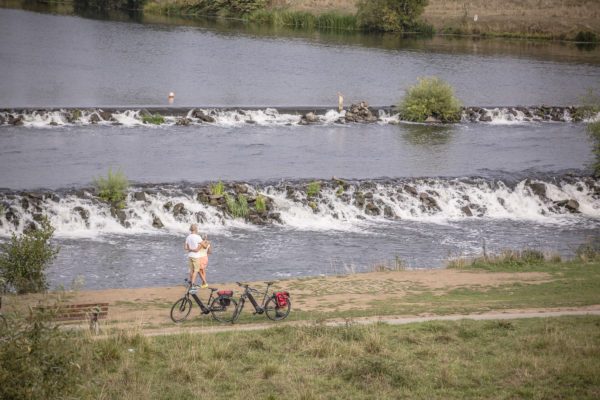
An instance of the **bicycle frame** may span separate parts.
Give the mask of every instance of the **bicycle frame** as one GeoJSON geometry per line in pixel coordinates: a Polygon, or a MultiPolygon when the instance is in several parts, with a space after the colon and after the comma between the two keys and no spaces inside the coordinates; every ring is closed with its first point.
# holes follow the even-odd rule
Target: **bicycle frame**
{"type": "MultiPolygon", "coordinates": [[[[188,285],[185,296],[189,299],[190,295],[192,297],[201,310],[202,314],[208,314],[211,312],[210,310],[202,301],[197,295],[196,292],[190,292],[191,288],[191,284],[188,284],[188,285]]],[[[211,305],[211,301],[214,293],[217,289],[211,289],[211,291],[208,301],[207,299],[207,304],[211,305]]],[[[187,283],[187,278],[186,281],[187,283]]]]}
{"type": "Polygon", "coordinates": [[[255,313],[260,314],[264,314],[264,307],[269,296],[268,294],[270,286],[273,284],[271,283],[267,283],[267,287],[265,290],[261,304],[259,305],[256,300],[252,294],[252,292],[256,292],[256,293],[260,294],[263,293],[255,289],[251,288],[247,285],[242,285],[239,283],[237,284],[245,288],[244,292],[241,296],[238,306],[239,308],[239,313],[242,310],[245,302],[245,299],[248,298],[255,309],[255,313]]]}

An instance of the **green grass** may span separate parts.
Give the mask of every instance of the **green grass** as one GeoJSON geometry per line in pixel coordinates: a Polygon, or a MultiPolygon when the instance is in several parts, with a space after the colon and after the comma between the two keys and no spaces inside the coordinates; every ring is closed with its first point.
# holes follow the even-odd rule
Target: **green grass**
{"type": "Polygon", "coordinates": [[[247,217],[249,213],[249,209],[246,197],[242,194],[238,194],[237,200],[226,193],[225,195],[225,199],[229,213],[235,218],[243,218],[247,217]]]}
{"type": "Polygon", "coordinates": [[[146,115],[142,116],[142,119],[143,123],[147,124],[151,124],[158,125],[162,124],[166,121],[165,120],[163,116],[159,114],[153,114],[149,115],[146,115]]]}
{"type": "Polygon", "coordinates": [[[321,189],[321,183],[318,181],[313,181],[308,184],[306,189],[306,193],[308,197],[312,197],[316,196],[320,193],[321,189]]]}
{"type": "Polygon", "coordinates": [[[224,185],[222,181],[220,181],[215,184],[211,184],[210,187],[210,191],[212,195],[218,196],[222,196],[224,193],[224,185]]]}
{"type": "Polygon", "coordinates": [[[248,16],[248,20],[254,23],[276,27],[290,27],[295,29],[320,30],[351,31],[359,30],[356,17],[353,15],[335,13],[331,12],[317,15],[307,12],[280,10],[270,10],[262,9],[254,12],[248,16]]]}
{"type": "Polygon", "coordinates": [[[267,330],[216,334],[182,335],[146,338],[133,331],[120,333],[109,339],[97,340],[76,337],[71,339],[79,352],[77,362],[81,376],[80,384],[71,389],[73,396],[84,399],[148,399],[195,398],[199,392],[205,398],[264,399],[287,397],[298,399],[434,398],[443,399],[483,398],[496,399],[519,398],[563,398],[594,399],[600,392],[600,317],[590,316],[504,321],[433,322],[400,326],[377,325],[359,326],[349,321],[346,326],[330,327],[315,325],[303,327],[281,326],[267,330]]]}
{"type": "Polygon", "coordinates": [[[129,185],[127,178],[121,170],[114,173],[112,172],[112,168],[109,169],[106,177],[99,177],[94,180],[94,185],[96,188],[98,196],[103,200],[111,203],[120,208],[122,208],[126,199],[127,189],[129,185]]]}
{"type": "Polygon", "coordinates": [[[262,213],[266,211],[266,205],[265,198],[263,195],[259,194],[256,198],[255,204],[255,208],[257,212],[262,213]]]}

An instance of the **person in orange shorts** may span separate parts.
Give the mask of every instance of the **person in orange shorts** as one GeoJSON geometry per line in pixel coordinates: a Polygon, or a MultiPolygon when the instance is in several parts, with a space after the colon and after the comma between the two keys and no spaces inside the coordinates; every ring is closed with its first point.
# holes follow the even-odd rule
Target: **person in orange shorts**
{"type": "Polygon", "coordinates": [[[198,228],[197,224],[192,224],[190,227],[190,233],[186,238],[184,245],[184,250],[188,252],[188,261],[190,273],[190,279],[193,289],[197,287],[195,283],[198,275],[200,275],[202,282],[202,287],[208,287],[206,280],[205,270],[208,262],[207,253],[207,248],[210,244],[198,234],[198,228]]]}

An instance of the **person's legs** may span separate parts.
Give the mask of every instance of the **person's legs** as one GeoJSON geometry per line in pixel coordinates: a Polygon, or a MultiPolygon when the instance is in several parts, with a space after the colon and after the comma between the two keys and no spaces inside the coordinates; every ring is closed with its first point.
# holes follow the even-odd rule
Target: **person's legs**
{"type": "Polygon", "coordinates": [[[199,263],[200,265],[199,271],[202,282],[203,285],[207,285],[206,273],[206,269],[208,262],[208,257],[203,257],[199,259],[199,263]]]}
{"type": "Polygon", "coordinates": [[[195,285],[198,274],[200,267],[199,259],[197,258],[190,258],[190,261],[191,275],[190,279],[193,285],[195,285]]]}

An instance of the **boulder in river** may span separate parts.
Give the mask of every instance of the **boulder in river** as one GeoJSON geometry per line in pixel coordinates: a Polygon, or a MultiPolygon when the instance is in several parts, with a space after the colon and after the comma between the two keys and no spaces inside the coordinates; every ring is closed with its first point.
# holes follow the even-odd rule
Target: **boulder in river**
{"type": "Polygon", "coordinates": [[[192,116],[202,121],[202,122],[213,123],[216,121],[215,118],[205,113],[201,110],[195,110],[192,112],[192,116]]]}
{"type": "Polygon", "coordinates": [[[534,194],[541,198],[546,198],[546,191],[547,189],[545,184],[543,183],[532,183],[528,181],[526,184],[528,185],[532,192],[534,194]]]}
{"type": "Polygon", "coordinates": [[[160,229],[164,227],[164,225],[160,218],[158,216],[154,215],[153,214],[153,219],[152,226],[155,228],[160,229]]]}
{"type": "Polygon", "coordinates": [[[575,213],[579,212],[579,204],[576,200],[572,199],[566,199],[568,200],[563,200],[554,202],[555,205],[559,207],[564,208],[570,212],[575,213]]]}
{"type": "Polygon", "coordinates": [[[358,104],[352,104],[346,112],[345,117],[345,122],[373,123],[377,121],[378,119],[372,112],[369,108],[367,101],[363,101],[358,104]]]}
{"type": "Polygon", "coordinates": [[[462,207],[461,210],[465,216],[472,217],[473,215],[473,214],[470,207],[467,205],[462,207]]]}
{"type": "Polygon", "coordinates": [[[139,192],[135,192],[133,195],[134,199],[137,201],[147,201],[145,192],[141,191],[139,192]]]}

